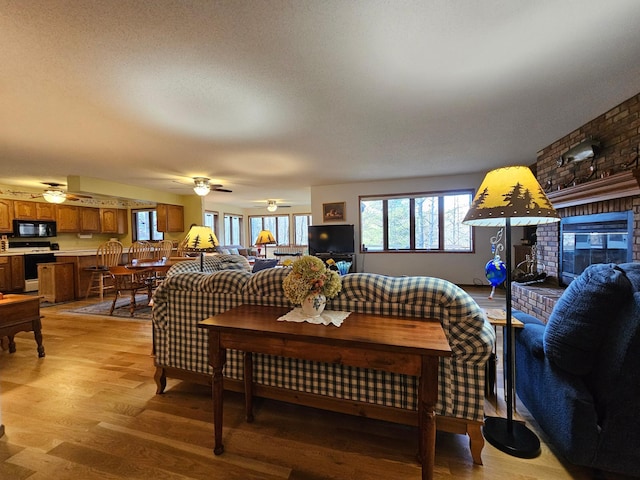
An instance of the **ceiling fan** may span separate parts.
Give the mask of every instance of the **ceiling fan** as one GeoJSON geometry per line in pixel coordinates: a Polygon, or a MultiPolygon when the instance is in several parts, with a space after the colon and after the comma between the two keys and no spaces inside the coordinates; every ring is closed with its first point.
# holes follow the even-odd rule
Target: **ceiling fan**
{"type": "Polygon", "coordinates": [[[66,200],[77,201],[83,198],[88,199],[94,198],[87,195],[73,194],[65,191],[60,187],[66,186],[66,185],[53,182],[40,182],[48,187],[42,194],[34,195],[33,198],[43,197],[47,202],[59,204],[62,203],[66,200]]]}
{"type": "Polygon", "coordinates": [[[214,191],[230,193],[233,191],[228,189],[223,188],[223,184],[211,184],[209,178],[205,177],[193,177],[194,184],[193,188],[196,194],[200,196],[206,196],[210,191],[214,191]]]}

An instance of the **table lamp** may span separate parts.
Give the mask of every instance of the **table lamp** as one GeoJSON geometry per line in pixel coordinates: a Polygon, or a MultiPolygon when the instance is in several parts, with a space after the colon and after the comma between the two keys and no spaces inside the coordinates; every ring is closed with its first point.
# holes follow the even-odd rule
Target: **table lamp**
{"type": "Polygon", "coordinates": [[[535,433],[529,430],[525,424],[513,421],[514,391],[514,363],[512,329],[511,264],[511,226],[526,226],[544,224],[560,221],[558,215],[529,168],[525,166],[512,166],[495,169],[487,173],[475,196],[471,206],[462,223],[473,226],[490,227],[504,227],[506,248],[506,311],[505,354],[507,418],[487,417],[483,429],[484,435],[488,442],[503,452],[522,458],[532,458],[540,455],[540,442],[535,433]]]}
{"type": "Polygon", "coordinates": [[[185,245],[185,249],[200,252],[200,268],[202,273],[204,270],[204,257],[206,251],[212,251],[219,243],[217,237],[210,227],[198,225],[192,225],[184,240],[185,245]]]}
{"type": "Polygon", "coordinates": [[[254,243],[258,248],[258,255],[260,255],[260,247],[264,246],[265,250],[265,259],[267,255],[266,245],[272,244],[276,243],[275,239],[272,234],[269,230],[262,230],[258,235],[254,243]]]}

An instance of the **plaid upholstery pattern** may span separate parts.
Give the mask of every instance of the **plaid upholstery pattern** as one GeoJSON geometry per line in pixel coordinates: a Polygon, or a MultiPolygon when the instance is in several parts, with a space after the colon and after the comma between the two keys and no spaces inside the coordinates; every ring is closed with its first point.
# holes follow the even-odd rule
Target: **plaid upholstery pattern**
{"type": "MultiPolygon", "coordinates": [[[[217,254],[215,255],[205,256],[203,266],[203,272],[208,273],[223,270],[245,270],[250,271],[251,267],[246,257],[239,255],[229,255],[217,254]]],[[[167,277],[180,273],[187,272],[200,272],[200,258],[192,260],[182,261],[171,266],[167,272],[167,277]]]]}
{"type": "MultiPolygon", "coordinates": [[[[327,304],[327,309],[440,320],[452,350],[452,357],[440,359],[439,394],[436,410],[438,414],[476,421],[483,420],[485,364],[495,344],[495,334],[478,305],[465,291],[448,281],[429,277],[389,277],[375,274],[357,273],[344,276],[342,292],[327,304]]],[[[282,291],[282,280],[289,273],[289,269],[275,268],[246,275],[242,272],[219,272],[209,275],[186,273],[173,276],[159,287],[154,298],[154,321],[157,364],[213,374],[207,362],[206,334],[195,326],[199,320],[244,303],[293,307],[282,291]]],[[[254,379],[256,383],[340,398],[408,409],[417,409],[417,381],[415,377],[367,369],[260,354],[254,354],[254,379]]],[[[224,375],[237,380],[243,377],[242,352],[229,350],[224,375]]]]}

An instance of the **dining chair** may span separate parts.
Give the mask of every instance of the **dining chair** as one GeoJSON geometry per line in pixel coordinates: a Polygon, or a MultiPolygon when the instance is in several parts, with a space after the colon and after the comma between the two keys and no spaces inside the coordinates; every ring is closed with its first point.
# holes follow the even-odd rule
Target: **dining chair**
{"type": "Polygon", "coordinates": [[[149,261],[153,260],[154,254],[154,249],[153,244],[147,241],[136,241],[131,244],[128,250],[128,263],[133,263],[134,260],[139,261],[149,261]]]}
{"type": "Polygon", "coordinates": [[[123,249],[123,245],[118,241],[114,241],[110,240],[99,245],[96,254],[96,261],[95,265],[82,269],[91,273],[91,278],[86,292],[85,299],[89,297],[91,293],[98,293],[101,301],[103,300],[105,290],[113,289],[113,283],[110,281],[111,277],[109,271],[109,267],[120,265],[123,249]]]}
{"type": "Polygon", "coordinates": [[[173,250],[173,241],[169,240],[162,240],[157,242],[153,245],[155,250],[154,251],[154,260],[161,260],[164,258],[166,259],[170,258],[173,250]]]}
{"type": "Polygon", "coordinates": [[[116,303],[120,295],[129,292],[130,296],[129,310],[132,318],[137,307],[136,296],[140,291],[146,291],[147,297],[147,305],[151,301],[153,284],[153,276],[154,272],[152,268],[135,270],[131,269],[121,265],[109,267],[109,272],[113,280],[115,291],[115,296],[108,315],[113,315],[116,303]]]}

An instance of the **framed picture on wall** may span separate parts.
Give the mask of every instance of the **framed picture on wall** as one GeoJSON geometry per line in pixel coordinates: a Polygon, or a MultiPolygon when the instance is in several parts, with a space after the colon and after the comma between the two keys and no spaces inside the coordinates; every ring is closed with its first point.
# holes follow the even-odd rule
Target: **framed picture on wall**
{"type": "Polygon", "coordinates": [[[345,221],[346,202],[338,202],[334,203],[323,203],[323,221],[345,221]]]}

